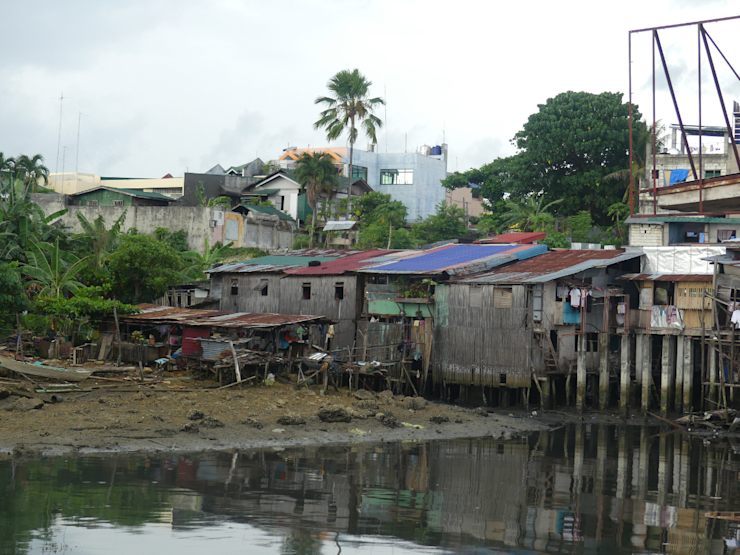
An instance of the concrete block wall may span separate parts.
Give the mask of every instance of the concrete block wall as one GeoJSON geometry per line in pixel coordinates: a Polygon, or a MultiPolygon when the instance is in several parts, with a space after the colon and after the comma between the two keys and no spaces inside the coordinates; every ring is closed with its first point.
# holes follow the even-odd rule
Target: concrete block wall
{"type": "Polygon", "coordinates": [[[643,224],[631,224],[629,230],[629,246],[663,246],[663,225],[643,224]]]}

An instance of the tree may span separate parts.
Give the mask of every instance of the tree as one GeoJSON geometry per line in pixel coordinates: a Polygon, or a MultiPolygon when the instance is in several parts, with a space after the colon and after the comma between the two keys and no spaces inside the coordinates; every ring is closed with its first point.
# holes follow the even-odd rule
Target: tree
{"type": "Polygon", "coordinates": [[[153,300],[164,294],[170,286],[180,281],[181,277],[179,270],[182,266],[182,260],[176,251],[170,246],[149,235],[143,234],[123,235],[119,246],[110,258],[110,269],[118,286],[116,290],[120,292],[120,300],[129,303],[138,303],[153,300]]]}
{"type": "Polygon", "coordinates": [[[194,192],[195,195],[200,205],[204,207],[223,207],[229,209],[231,208],[231,197],[223,196],[212,198],[207,197],[205,193],[203,181],[200,181],[194,192]]]}
{"type": "Polygon", "coordinates": [[[330,157],[322,153],[316,152],[312,153],[304,152],[298,160],[294,172],[294,177],[305,189],[308,202],[312,209],[312,215],[311,240],[313,243],[313,238],[316,216],[318,199],[322,192],[326,190],[330,197],[332,192],[338,186],[338,182],[336,169],[330,157]]]}
{"type": "Polygon", "coordinates": [[[411,244],[411,237],[408,231],[404,228],[408,212],[407,207],[400,201],[391,199],[391,195],[377,192],[372,192],[358,198],[356,203],[359,214],[360,228],[359,247],[364,248],[409,248],[411,244]]]}
{"type": "Polygon", "coordinates": [[[504,201],[506,209],[503,219],[507,227],[514,228],[521,232],[543,231],[546,225],[555,220],[550,210],[552,207],[561,203],[564,199],[560,199],[544,204],[544,196],[537,196],[533,195],[523,201],[515,201],[508,199],[504,201]]]}
{"type": "Polygon", "coordinates": [[[12,157],[5,157],[1,151],[0,153],[0,182],[2,182],[4,178],[9,178],[9,174],[14,171],[15,163],[15,159],[12,157]]]}
{"type": "Polygon", "coordinates": [[[9,263],[4,263],[0,262],[0,308],[0,328],[6,328],[10,327],[16,323],[10,315],[17,314],[31,309],[31,304],[27,298],[20,275],[17,262],[9,263]]]}
{"type": "Polygon", "coordinates": [[[120,216],[111,226],[110,229],[106,229],[105,220],[102,215],[98,216],[92,223],[80,212],[75,213],[83,229],[83,234],[77,235],[77,239],[85,245],[84,249],[89,255],[90,264],[93,270],[98,270],[102,269],[111,253],[115,248],[119,236],[126,216],[126,209],[120,216]]]}
{"type": "Polygon", "coordinates": [[[466,214],[462,208],[454,204],[448,205],[446,201],[443,201],[436,206],[436,213],[430,215],[421,223],[412,224],[413,234],[419,243],[432,243],[459,238],[467,233],[467,227],[465,218],[466,214]]]}
{"type": "Polygon", "coordinates": [[[172,247],[176,251],[182,253],[188,251],[189,247],[187,239],[188,234],[186,230],[182,229],[172,232],[168,229],[170,228],[158,227],[155,230],[154,235],[156,239],[165,243],[172,247]]]}
{"type": "MultiPolygon", "coordinates": [[[[518,187],[525,191],[542,192],[547,203],[563,198],[562,215],[570,215],[587,209],[597,223],[606,224],[609,219],[606,213],[608,206],[622,199],[625,185],[604,178],[608,175],[629,165],[629,105],[622,102],[622,94],[605,92],[600,94],[570,91],[558,95],[539,106],[539,111],[529,117],[522,130],[515,135],[514,140],[518,150],[516,167],[518,187]]],[[[633,106],[633,121],[640,122],[640,112],[633,106]]]]}
{"type": "Polygon", "coordinates": [[[80,259],[60,249],[58,238],[53,245],[46,243],[30,243],[27,255],[29,262],[21,267],[21,271],[25,274],[38,289],[38,295],[52,297],[65,297],[69,293],[74,293],[82,285],[77,279],[77,275],[87,263],[87,258],[80,259]]]}
{"type": "Polygon", "coordinates": [[[48,184],[49,169],[43,163],[43,158],[39,153],[31,157],[24,155],[20,155],[15,161],[15,169],[24,171],[24,183],[32,185],[32,192],[36,192],[38,188],[38,183],[40,179],[44,181],[44,185],[48,184]]]}
{"type": "Polygon", "coordinates": [[[367,79],[357,70],[341,70],[329,80],[327,86],[332,96],[326,97],[318,97],[314,104],[321,105],[325,108],[320,114],[320,119],[313,124],[315,129],[325,129],[327,133],[327,140],[331,141],[337,139],[347,130],[349,136],[350,150],[348,178],[347,219],[351,213],[351,192],[353,165],[353,149],[358,134],[357,125],[361,125],[366,135],[373,143],[377,142],[376,131],[382,127],[383,123],[373,112],[378,106],[386,104],[382,98],[369,98],[369,88],[373,83],[367,79]]]}
{"type": "Polygon", "coordinates": [[[184,276],[191,279],[198,280],[207,279],[208,276],[204,274],[204,271],[212,267],[212,265],[220,261],[229,256],[233,242],[230,242],[225,245],[218,243],[210,246],[207,237],[205,240],[205,253],[202,255],[196,251],[187,251],[182,253],[182,258],[191,265],[183,271],[184,276]]]}
{"type": "Polygon", "coordinates": [[[629,163],[625,169],[621,169],[606,175],[604,179],[607,181],[623,182],[627,184],[624,194],[621,200],[622,204],[628,202],[630,185],[635,195],[639,189],[638,184],[645,171],[648,162],[647,157],[648,145],[652,151],[654,138],[655,142],[655,152],[661,152],[665,149],[666,137],[665,127],[659,120],[655,126],[648,125],[643,121],[638,121],[633,129],[633,145],[632,172],[630,172],[629,163]],[[629,181],[632,176],[632,182],[629,181]]]}

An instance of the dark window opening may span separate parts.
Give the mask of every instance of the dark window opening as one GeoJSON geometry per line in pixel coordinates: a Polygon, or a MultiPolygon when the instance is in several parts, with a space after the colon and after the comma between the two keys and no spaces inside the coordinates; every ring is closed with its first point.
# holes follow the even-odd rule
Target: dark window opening
{"type": "Polygon", "coordinates": [[[736,230],[718,230],[717,234],[717,238],[718,242],[726,241],[732,239],[736,238],[736,230]]]}
{"type": "Polygon", "coordinates": [[[507,376],[505,373],[501,373],[503,374],[500,374],[500,385],[505,385],[506,383],[507,376]]]}
{"type": "Polygon", "coordinates": [[[260,292],[262,297],[263,296],[268,296],[268,280],[266,279],[261,279],[258,285],[254,288],[255,290],[260,292]]]}
{"type": "Polygon", "coordinates": [[[721,170],[705,170],[705,176],[704,174],[705,179],[708,179],[721,176],[721,170]]]}
{"type": "Polygon", "coordinates": [[[340,282],[335,284],[335,300],[343,300],[344,296],[344,283],[340,282]]]}
{"type": "Polygon", "coordinates": [[[238,293],[238,279],[232,279],[231,282],[231,295],[237,295],[238,293]]]}
{"type": "Polygon", "coordinates": [[[558,334],[557,330],[551,330],[550,333],[550,339],[553,347],[556,353],[557,353],[558,349],[558,334]]]}
{"type": "Polygon", "coordinates": [[[304,283],[302,287],[302,299],[305,300],[310,300],[311,298],[311,284],[309,283],[304,283]]]}

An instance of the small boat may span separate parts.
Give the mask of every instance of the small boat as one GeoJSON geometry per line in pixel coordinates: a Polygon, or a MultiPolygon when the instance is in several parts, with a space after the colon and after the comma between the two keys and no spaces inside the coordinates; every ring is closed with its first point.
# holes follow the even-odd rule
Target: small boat
{"type": "Polygon", "coordinates": [[[0,355],[0,365],[10,370],[18,373],[31,375],[74,382],[79,382],[89,377],[93,372],[93,370],[83,370],[53,367],[19,361],[0,355]]]}

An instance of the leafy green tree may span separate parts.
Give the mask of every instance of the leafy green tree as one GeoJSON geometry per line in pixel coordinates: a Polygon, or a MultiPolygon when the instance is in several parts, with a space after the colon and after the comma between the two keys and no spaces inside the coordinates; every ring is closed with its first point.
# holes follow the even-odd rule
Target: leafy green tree
{"type": "Polygon", "coordinates": [[[377,142],[376,131],[382,127],[383,123],[373,112],[378,107],[385,104],[384,100],[378,97],[374,98],[369,98],[369,87],[373,84],[355,68],[354,70],[342,70],[332,77],[327,85],[331,96],[317,98],[314,104],[321,105],[325,108],[321,113],[319,120],[314,123],[314,129],[325,129],[327,133],[327,140],[331,141],[340,137],[343,133],[348,132],[350,151],[348,175],[349,179],[347,206],[347,213],[351,215],[351,181],[353,169],[353,157],[354,145],[358,135],[357,126],[361,126],[367,136],[373,143],[377,142]]]}
{"type": "Polygon", "coordinates": [[[605,176],[605,181],[613,181],[627,184],[621,203],[628,203],[630,184],[634,194],[637,194],[639,181],[644,174],[648,162],[647,158],[648,146],[653,149],[653,134],[655,141],[655,151],[660,153],[664,150],[667,138],[665,127],[660,121],[656,122],[656,126],[648,125],[643,121],[639,121],[633,130],[633,147],[632,172],[630,173],[629,163],[625,169],[620,169],[605,176]],[[633,181],[629,182],[631,176],[633,181]]]}
{"type": "Polygon", "coordinates": [[[358,246],[362,248],[409,248],[412,243],[412,238],[409,232],[404,227],[408,213],[408,208],[400,201],[391,199],[391,195],[377,192],[372,192],[358,198],[355,203],[360,223],[360,233],[358,246]]]}
{"type": "Polygon", "coordinates": [[[15,159],[12,157],[7,157],[0,151],[0,182],[5,178],[9,178],[8,174],[14,171],[15,159]]]}
{"type": "Polygon", "coordinates": [[[22,273],[27,276],[36,287],[39,296],[64,297],[69,293],[75,293],[82,285],[77,279],[77,274],[87,265],[87,258],[79,259],[75,256],[62,250],[57,239],[54,245],[46,243],[30,243],[27,253],[29,262],[21,267],[22,273]]]}
{"type": "Polygon", "coordinates": [[[544,231],[546,226],[554,221],[554,217],[550,211],[551,208],[563,202],[563,198],[544,204],[544,197],[533,195],[522,201],[516,201],[509,199],[504,200],[506,210],[503,219],[507,227],[514,228],[519,231],[525,232],[538,231],[544,231]]]}
{"type": "Polygon", "coordinates": [[[312,243],[315,225],[318,199],[325,190],[330,197],[338,185],[337,171],[330,157],[318,152],[312,153],[304,152],[296,163],[293,175],[297,182],[305,189],[308,202],[312,209],[311,240],[312,243]]]}
{"type": "Polygon", "coordinates": [[[460,207],[454,204],[448,205],[446,201],[443,201],[436,206],[436,213],[428,216],[423,222],[412,224],[413,235],[419,243],[432,243],[459,238],[467,234],[466,215],[464,210],[460,207]]]}
{"type": "Polygon", "coordinates": [[[75,318],[88,318],[92,316],[112,316],[114,312],[114,305],[118,315],[138,313],[140,309],[134,305],[130,305],[105,297],[109,292],[108,288],[95,286],[91,287],[79,287],[73,297],[66,299],[62,297],[40,296],[35,300],[35,309],[38,313],[60,317],[75,318]]]}
{"type": "Polygon", "coordinates": [[[209,277],[203,272],[210,268],[214,264],[221,261],[230,255],[233,242],[228,243],[224,245],[217,243],[211,246],[206,237],[205,242],[205,251],[203,255],[195,251],[189,251],[183,252],[181,256],[188,265],[183,272],[184,277],[195,280],[203,280],[209,277]]]}
{"type": "Polygon", "coordinates": [[[144,234],[124,235],[117,250],[110,257],[110,269],[117,285],[115,289],[119,298],[124,302],[131,303],[147,302],[157,298],[164,294],[170,286],[177,283],[182,279],[179,270],[182,266],[183,262],[178,253],[168,244],[158,241],[155,237],[144,234]]]}
{"type": "Polygon", "coordinates": [[[12,327],[16,323],[11,315],[20,313],[31,309],[31,304],[28,299],[22,282],[17,262],[7,263],[0,262],[0,328],[7,328],[12,327]]]}
{"type": "Polygon", "coordinates": [[[167,228],[161,227],[157,227],[155,230],[154,236],[159,240],[169,245],[176,251],[181,253],[189,250],[187,239],[188,234],[186,230],[179,230],[172,232],[167,228]]]}
{"type": "Polygon", "coordinates": [[[573,242],[591,242],[592,237],[591,236],[594,230],[594,226],[591,214],[587,211],[583,210],[569,219],[569,226],[571,230],[571,234],[573,242]]]}

